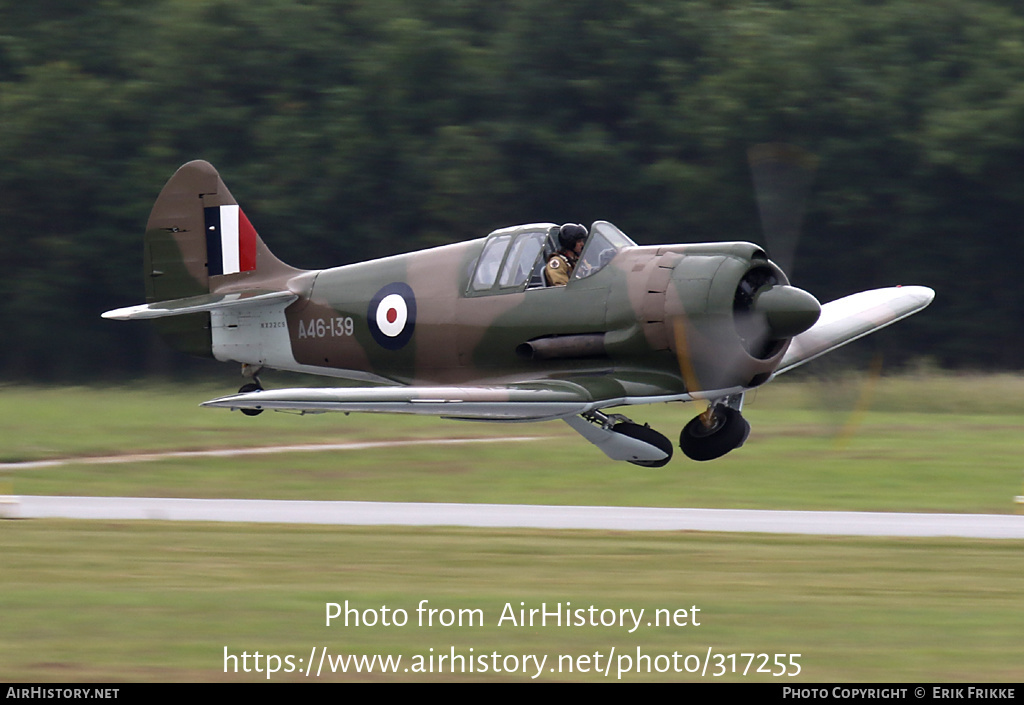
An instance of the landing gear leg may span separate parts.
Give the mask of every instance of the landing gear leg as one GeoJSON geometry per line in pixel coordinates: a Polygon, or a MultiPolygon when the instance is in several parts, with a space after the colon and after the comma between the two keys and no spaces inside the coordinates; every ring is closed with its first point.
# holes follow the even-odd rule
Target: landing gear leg
{"type": "Polygon", "coordinates": [[[707,411],[691,420],[683,429],[680,435],[680,447],[686,456],[694,460],[703,461],[715,459],[742,445],[749,435],[750,429],[749,423],[743,418],[738,408],[739,404],[730,403],[733,399],[727,398],[725,403],[713,403],[707,411]]]}

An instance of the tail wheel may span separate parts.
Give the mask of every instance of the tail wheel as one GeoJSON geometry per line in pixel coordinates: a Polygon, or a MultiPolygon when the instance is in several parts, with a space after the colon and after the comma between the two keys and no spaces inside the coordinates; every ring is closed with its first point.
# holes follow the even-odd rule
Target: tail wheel
{"type": "MultiPolygon", "coordinates": [[[[238,391],[239,394],[254,392],[263,390],[262,385],[257,382],[245,383],[238,391]]],[[[240,409],[243,414],[249,416],[256,416],[262,413],[264,409],[240,409]]]]}
{"type": "Polygon", "coordinates": [[[737,409],[716,404],[710,411],[710,419],[706,419],[704,414],[695,417],[684,427],[680,435],[680,447],[686,456],[696,461],[705,461],[718,458],[743,444],[750,432],[750,425],[737,409]]]}
{"type": "Polygon", "coordinates": [[[651,461],[630,460],[631,463],[642,467],[662,467],[670,461],[673,454],[673,447],[671,441],[663,435],[647,426],[629,422],[620,422],[611,429],[615,432],[639,440],[664,452],[666,456],[663,460],[651,461]]]}

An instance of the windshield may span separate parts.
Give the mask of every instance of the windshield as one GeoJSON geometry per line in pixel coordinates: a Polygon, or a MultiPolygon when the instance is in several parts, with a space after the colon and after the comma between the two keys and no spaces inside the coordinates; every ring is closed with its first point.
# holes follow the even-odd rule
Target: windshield
{"type": "Polygon", "coordinates": [[[605,221],[597,221],[592,225],[591,234],[582,252],[574,273],[575,278],[580,279],[587,277],[601,270],[615,255],[620,249],[636,245],[633,241],[614,225],[605,221]]]}

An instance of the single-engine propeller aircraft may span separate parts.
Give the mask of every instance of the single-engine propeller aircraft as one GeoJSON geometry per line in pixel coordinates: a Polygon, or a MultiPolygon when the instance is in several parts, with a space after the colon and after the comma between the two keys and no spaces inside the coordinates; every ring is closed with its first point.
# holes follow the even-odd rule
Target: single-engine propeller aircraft
{"type": "Polygon", "coordinates": [[[499,229],[480,239],[323,270],[299,270],[285,264],[270,252],[211,164],[195,160],[182,166],[165,185],[151,212],[144,237],[145,304],[104,312],[110,320],[155,319],[163,336],[180,351],[238,363],[249,380],[237,393],[203,403],[255,415],[266,410],[412,413],[455,419],[514,422],[561,419],[611,458],[649,467],[663,467],[672,457],[673,445],[663,434],[608,409],[656,402],[705,400],[709,407],[682,428],[679,446],[696,461],[716,458],[743,444],[750,430],[741,412],[744,393],[816,357],[925,308],[934,297],[931,288],[907,286],[866,291],[822,305],[810,294],[793,286],[760,246],[744,242],[639,246],[608,221],[592,223],[567,286],[548,285],[544,267],[558,247],[559,226],[546,222],[499,229]],[[257,374],[265,368],[318,374],[345,380],[347,386],[264,390],[257,374]]]}

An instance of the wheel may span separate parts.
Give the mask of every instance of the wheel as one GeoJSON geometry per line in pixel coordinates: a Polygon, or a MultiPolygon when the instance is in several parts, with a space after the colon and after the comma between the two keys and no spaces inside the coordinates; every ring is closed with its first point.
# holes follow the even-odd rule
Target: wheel
{"type": "Polygon", "coordinates": [[[743,444],[750,432],[749,424],[736,409],[724,406],[715,406],[712,410],[712,422],[710,427],[705,425],[701,415],[694,418],[684,427],[680,435],[680,447],[686,456],[696,461],[705,461],[718,458],[743,444]]]}
{"type": "Polygon", "coordinates": [[[627,461],[639,466],[652,468],[662,467],[669,462],[673,454],[673,447],[671,441],[663,435],[649,427],[629,422],[622,422],[615,425],[612,430],[628,437],[636,439],[663,451],[666,455],[664,459],[656,461],[627,461]]]}
{"type": "MultiPolygon", "coordinates": [[[[238,391],[239,394],[258,391],[262,391],[263,387],[257,382],[244,384],[238,391]]],[[[250,416],[256,416],[262,413],[264,409],[246,409],[244,408],[239,410],[245,415],[250,416]]]]}

